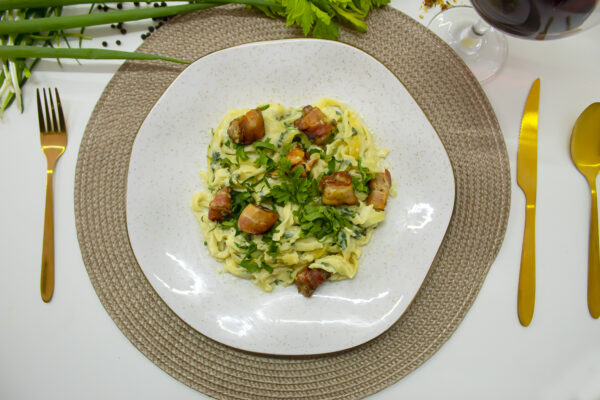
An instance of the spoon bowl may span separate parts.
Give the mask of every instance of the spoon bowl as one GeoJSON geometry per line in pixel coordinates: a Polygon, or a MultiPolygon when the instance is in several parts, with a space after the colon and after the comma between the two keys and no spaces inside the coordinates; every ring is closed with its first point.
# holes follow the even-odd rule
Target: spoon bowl
{"type": "Polygon", "coordinates": [[[598,318],[600,314],[600,272],[598,226],[598,214],[596,184],[596,178],[600,170],[600,103],[596,102],[590,105],[581,113],[574,126],[571,136],[571,157],[576,167],[586,178],[590,187],[592,196],[588,267],[588,308],[593,318],[598,318]]]}

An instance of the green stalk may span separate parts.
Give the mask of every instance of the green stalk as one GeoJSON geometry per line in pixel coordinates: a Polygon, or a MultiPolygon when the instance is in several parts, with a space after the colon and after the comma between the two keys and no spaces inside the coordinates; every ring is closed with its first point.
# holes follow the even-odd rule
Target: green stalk
{"type": "Polygon", "coordinates": [[[0,22],[0,35],[19,33],[29,33],[77,28],[151,18],[163,17],[195,11],[230,3],[250,5],[261,5],[273,7],[277,7],[278,5],[268,0],[206,0],[208,1],[185,5],[112,11],[103,13],[40,18],[36,18],[14,21],[4,21],[0,22]]]}
{"type": "MultiPolygon", "coordinates": [[[[0,11],[10,9],[23,9],[34,8],[57,7],[72,5],[89,4],[99,4],[124,2],[124,0],[93,1],[93,0],[0,0],[0,11]]],[[[181,0],[161,0],[159,1],[174,2],[181,2],[181,0]]],[[[197,3],[203,0],[193,0],[189,2],[197,3]]]]}
{"type": "Polygon", "coordinates": [[[13,46],[3,46],[0,46],[0,59],[4,60],[22,58],[63,58],[86,59],[130,59],[153,60],[162,60],[185,64],[189,64],[189,62],[154,54],[143,53],[113,50],[84,48],[59,48],[19,45],[13,46]]]}
{"type": "Polygon", "coordinates": [[[367,29],[366,22],[356,17],[353,13],[345,11],[345,10],[335,4],[331,4],[331,5],[337,13],[340,16],[345,19],[353,25],[358,31],[362,32],[366,32],[367,29]]]}
{"type": "Polygon", "coordinates": [[[149,18],[162,17],[204,9],[220,5],[213,1],[212,3],[202,3],[177,6],[136,9],[93,14],[49,17],[43,18],[37,18],[14,21],[4,21],[0,22],[0,35],[19,33],[28,33],[60,30],[72,28],[79,28],[88,26],[101,25],[149,18]]]}

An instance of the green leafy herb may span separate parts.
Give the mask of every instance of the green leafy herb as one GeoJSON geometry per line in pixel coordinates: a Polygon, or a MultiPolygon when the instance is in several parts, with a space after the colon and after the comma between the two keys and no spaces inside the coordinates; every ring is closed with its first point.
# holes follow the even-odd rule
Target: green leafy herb
{"type": "Polygon", "coordinates": [[[284,7],[278,9],[261,6],[253,6],[271,16],[280,16],[286,18],[286,25],[291,25],[295,24],[301,27],[305,35],[311,35],[315,37],[330,39],[337,39],[339,32],[337,21],[342,21],[347,23],[356,29],[362,32],[366,31],[366,23],[364,19],[372,8],[384,6],[388,4],[390,0],[356,0],[352,1],[346,0],[274,0],[275,3],[284,7]]]}
{"type": "Polygon", "coordinates": [[[227,158],[220,158],[218,161],[222,168],[228,168],[234,165],[234,163],[230,160],[227,158]]]}
{"type": "Polygon", "coordinates": [[[346,247],[347,243],[347,236],[342,232],[344,228],[355,228],[350,218],[354,216],[354,212],[348,209],[340,208],[324,205],[308,205],[298,210],[297,215],[301,228],[301,237],[308,237],[313,236],[319,239],[330,237],[334,239],[342,249],[346,247]]]}
{"type": "Polygon", "coordinates": [[[265,269],[267,272],[271,273],[273,272],[273,268],[262,260],[260,262],[260,267],[261,269],[265,269]]]}
{"type": "Polygon", "coordinates": [[[330,174],[334,174],[332,173],[336,172],[336,161],[334,157],[333,157],[329,160],[328,165],[328,173],[330,174]]]}
{"type": "Polygon", "coordinates": [[[265,104],[267,105],[260,106],[259,109],[261,111],[263,111],[269,108],[270,106],[270,104],[265,104]]]}
{"type": "Polygon", "coordinates": [[[359,156],[358,161],[358,165],[357,167],[361,177],[352,177],[353,181],[353,185],[355,190],[365,193],[369,193],[370,190],[368,184],[369,181],[375,178],[375,174],[371,172],[368,168],[362,167],[361,159],[359,156]]]}
{"type": "Polygon", "coordinates": [[[304,170],[301,166],[297,166],[293,171],[290,171],[291,163],[288,159],[282,158],[278,167],[278,172],[282,183],[272,187],[269,194],[273,199],[276,204],[283,205],[290,202],[300,205],[307,204],[318,197],[318,185],[316,180],[308,176],[304,177],[301,176],[304,170]]]}
{"type": "Polygon", "coordinates": [[[273,273],[273,268],[265,262],[261,257],[258,261],[254,256],[258,249],[257,245],[253,240],[248,240],[246,245],[241,245],[236,242],[236,246],[241,249],[245,250],[245,254],[243,258],[240,263],[240,266],[247,270],[249,273],[253,273],[259,271],[257,270],[263,269],[270,273],[273,273]]]}
{"type": "Polygon", "coordinates": [[[267,141],[256,141],[252,143],[253,147],[256,149],[262,148],[267,149],[274,151],[277,151],[277,147],[274,145],[270,143],[269,139],[265,140],[267,141]]]}
{"type": "Polygon", "coordinates": [[[249,160],[249,158],[247,154],[245,152],[244,145],[237,144],[235,145],[236,151],[236,159],[239,164],[240,161],[245,161],[249,160]]]}

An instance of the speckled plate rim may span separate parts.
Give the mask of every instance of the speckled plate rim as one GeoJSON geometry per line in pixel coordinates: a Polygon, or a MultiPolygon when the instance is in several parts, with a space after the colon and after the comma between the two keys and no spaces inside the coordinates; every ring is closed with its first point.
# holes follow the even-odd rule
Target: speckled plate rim
{"type": "Polygon", "coordinates": [[[366,52],[354,46],[334,41],[301,38],[252,42],[209,53],[188,66],[163,93],[141,125],[133,145],[127,180],[127,228],[131,245],[139,265],[150,283],[168,307],[193,328],[216,341],[243,350],[276,355],[311,355],[329,353],[355,347],[381,334],[401,317],[422,285],[448,226],[454,205],[455,182],[451,164],[439,136],[412,96],[392,71],[366,52]],[[197,173],[202,151],[206,146],[200,127],[209,128],[211,118],[198,114],[218,115],[220,110],[263,100],[263,95],[282,85],[287,85],[271,94],[278,101],[299,96],[308,101],[327,93],[353,105],[357,112],[368,111],[376,142],[391,149],[390,169],[398,185],[399,196],[390,201],[386,223],[378,229],[369,245],[365,246],[358,275],[352,280],[325,286],[308,301],[297,294],[295,288],[277,288],[271,293],[264,293],[248,282],[217,273],[222,267],[201,245],[197,223],[188,204],[192,192],[203,186],[197,173]],[[332,55],[327,65],[288,71],[286,61],[293,55],[318,54],[332,55]],[[265,73],[240,92],[230,77],[252,68],[265,73]],[[270,60],[242,66],[232,65],[232,59],[255,59],[255,52],[264,53],[270,60]],[[256,95],[278,72],[283,70],[277,84],[256,95]],[[414,218],[423,219],[427,214],[426,223],[418,229],[411,226],[414,218]],[[222,92],[238,92],[235,105],[228,105],[231,97],[222,92]],[[308,85],[289,83],[295,75],[302,82],[313,79],[308,85]],[[321,82],[332,90],[309,89],[321,82]],[[220,79],[220,85],[203,84],[208,79],[220,79]],[[350,67],[340,68],[340,60],[350,61],[350,67]],[[400,136],[393,127],[402,121],[400,136]],[[350,87],[344,83],[352,77],[356,77],[350,87]],[[211,70],[217,71],[216,76],[206,77],[211,70]],[[333,72],[330,67],[332,63],[339,67],[333,72]],[[386,88],[373,92],[373,86],[386,88]],[[407,179],[412,173],[420,178],[407,179]],[[384,281],[374,276],[387,277],[384,281]]]}

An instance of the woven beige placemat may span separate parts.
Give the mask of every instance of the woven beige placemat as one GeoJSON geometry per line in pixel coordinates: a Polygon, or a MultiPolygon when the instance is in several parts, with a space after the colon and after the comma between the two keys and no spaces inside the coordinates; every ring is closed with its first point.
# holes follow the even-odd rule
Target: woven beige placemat
{"type": "MultiPolygon", "coordinates": [[[[188,386],[215,398],[330,399],[362,398],[393,384],[430,358],[453,333],[472,304],[499,249],[505,232],[510,202],[510,173],[504,141],[494,113],[481,88],[457,55],[420,24],[398,11],[386,8],[373,12],[369,18],[369,33],[361,34],[342,29],[340,40],[358,46],[384,63],[396,74],[419,104],[440,136],[450,158],[456,181],[455,209],[446,235],[424,284],[408,310],[394,326],[377,338],[359,347],[331,355],[304,357],[280,357],[252,354],[227,347],[203,336],[186,324],[169,309],[152,288],[137,264],[128,240],[125,211],[127,171],[133,142],[140,125],[156,101],[184,67],[164,62],[126,62],[106,87],[90,119],[80,146],[75,183],[75,209],[78,238],[89,277],[104,307],[126,337],[153,363],[188,386]]],[[[248,42],[299,36],[299,31],[284,27],[283,21],[263,18],[238,6],[204,11],[175,18],[150,37],[139,49],[192,61],[210,52],[248,42]]]]}

